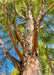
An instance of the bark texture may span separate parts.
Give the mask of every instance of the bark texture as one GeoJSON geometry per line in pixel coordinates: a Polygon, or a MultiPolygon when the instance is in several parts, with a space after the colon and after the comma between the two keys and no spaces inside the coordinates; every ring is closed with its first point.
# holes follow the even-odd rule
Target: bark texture
{"type": "Polygon", "coordinates": [[[42,75],[41,67],[40,63],[39,56],[35,57],[30,56],[32,57],[28,58],[28,59],[24,66],[25,67],[22,73],[22,75],[42,75]]]}
{"type": "MultiPolygon", "coordinates": [[[[34,24],[31,10],[32,8],[29,3],[28,13],[28,17],[26,21],[26,27],[25,34],[26,32],[25,39],[27,43],[26,42],[25,54],[24,52],[25,57],[23,65],[24,66],[22,71],[22,75],[42,75],[41,66],[40,65],[39,56],[36,57],[36,55],[34,56],[32,52],[33,48],[33,40],[34,28],[34,24]]],[[[36,36],[38,37],[37,34],[36,36]]],[[[36,37],[35,36],[35,38],[36,38],[36,37]]],[[[36,41],[37,41],[37,40],[36,39],[36,41]]]]}

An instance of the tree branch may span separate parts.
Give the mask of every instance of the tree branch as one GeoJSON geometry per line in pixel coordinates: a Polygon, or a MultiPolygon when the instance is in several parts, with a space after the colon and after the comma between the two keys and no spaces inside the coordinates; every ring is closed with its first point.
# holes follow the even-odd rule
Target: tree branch
{"type": "MultiPolygon", "coordinates": [[[[14,22],[13,22],[15,30],[15,31],[17,38],[20,42],[23,48],[24,51],[25,49],[25,43],[22,37],[21,36],[19,31],[18,28],[16,20],[16,18],[14,18],[14,22]]],[[[15,0],[12,0],[12,5],[13,9],[12,7],[12,13],[15,14],[14,10],[15,12],[15,0]]]]}
{"type": "Polygon", "coordinates": [[[12,2],[12,13],[15,13],[15,0],[11,0],[12,2]]]}
{"type": "Polygon", "coordinates": [[[14,26],[17,37],[21,44],[23,48],[24,51],[25,49],[25,42],[21,36],[17,26],[17,23],[15,19],[14,24],[14,26]]]}
{"type": "Polygon", "coordinates": [[[54,73],[54,66],[51,62],[51,60],[46,49],[48,49],[46,47],[46,43],[45,45],[46,55],[48,59],[51,70],[53,75],[54,73]]]}
{"type": "Polygon", "coordinates": [[[0,4],[0,9],[3,10],[3,8],[0,4]]]}
{"type": "Polygon", "coordinates": [[[46,50],[46,55],[48,59],[49,63],[52,73],[53,75],[54,71],[54,66],[51,62],[51,60],[49,56],[47,51],[46,50]]]}
{"type": "Polygon", "coordinates": [[[36,56],[36,52],[38,44],[38,37],[39,29],[38,25],[34,28],[33,39],[33,51],[32,52],[34,56],[36,56]]]}
{"type": "Polygon", "coordinates": [[[17,70],[20,71],[20,64],[17,59],[10,55],[6,49],[2,40],[0,38],[0,43],[2,50],[5,55],[14,65],[17,70]]]}
{"type": "Polygon", "coordinates": [[[43,12],[45,8],[46,0],[42,0],[42,4],[41,7],[38,18],[36,19],[39,21],[41,21],[42,20],[43,12]]]}
{"type": "Polygon", "coordinates": [[[18,25],[26,24],[26,22],[21,22],[23,23],[18,23],[18,25]]]}
{"type": "Polygon", "coordinates": [[[16,7],[15,9],[17,14],[25,20],[27,19],[17,10],[17,9],[16,7]]]}
{"type": "Polygon", "coordinates": [[[47,23],[40,27],[40,29],[43,29],[47,24],[51,22],[54,17],[52,17],[47,23]]]}
{"type": "MultiPolygon", "coordinates": [[[[16,13],[25,20],[27,19],[17,10],[17,9],[16,7],[15,9],[16,13]]],[[[13,14],[8,12],[8,15],[13,16],[13,14]]],[[[0,7],[3,11],[5,9],[0,5],[0,7]]],[[[13,9],[12,7],[12,13],[13,11],[14,7],[13,9]]],[[[13,8],[13,4],[12,2],[12,6],[13,8]]],[[[13,1],[14,0],[12,0],[12,1],[13,1]]]]}
{"type": "Polygon", "coordinates": [[[54,2],[43,15],[41,19],[43,19],[43,18],[54,6],[54,2]]]}
{"type": "MultiPolygon", "coordinates": [[[[8,14],[8,15],[13,16],[13,14],[8,12],[7,10],[8,14]]],[[[4,7],[0,6],[0,9],[3,10],[4,10],[4,7]]]]}
{"type": "Polygon", "coordinates": [[[7,3],[8,5],[7,0],[5,0],[5,4],[4,9],[6,20],[8,29],[9,35],[11,39],[12,43],[17,54],[23,63],[23,57],[18,48],[13,35],[10,24],[7,11],[7,3]]]}
{"type": "Polygon", "coordinates": [[[32,52],[35,57],[36,53],[36,52],[38,44],[38,36],[40,28],[41,17],[42,17],[45,6],[46,1],[44,0],[42,0],[42,4],[41,7],[38,18],[36,19],[38,20],[34,20],[35,22],[35,26],[33,36],[33,51],[32,52]]]}
{"type": "Polygon", "coordinates": [[[37,22],[35,18],[33,18],[34,23],[36,24],[37,22]]]}
{"type": "Polygon", "coordinates": [[[26,14],[26,18],[28,18],[28,12],[26,3],[23,1],[23,3],[25,7],[26,14]]]}

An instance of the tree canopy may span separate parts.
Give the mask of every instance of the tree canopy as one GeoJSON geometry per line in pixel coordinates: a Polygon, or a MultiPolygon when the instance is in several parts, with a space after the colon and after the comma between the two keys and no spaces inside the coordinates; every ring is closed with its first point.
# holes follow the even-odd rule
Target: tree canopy
{"type": "MultiPolygon", "coordinates": [[[[22,54],[23,56],[23,51],[25,48],[25,43],[23,38],[25,38],[26,34],[25,35],[26,22],[26,18],[29,16],[27,15],[28,13],[29,2],[31,2],[32,14],[34,22],[34,28],[35,26],[36,20],[39,15],[40,14],[41,14],[40,9],[42,4],[42,0],[14,0],[14,2],[12,3],[13,0],[8,0],[7,10],[6,11],[5,0],[0,0],[0,39],[1,37],[3,41],[5,46],[6,50],[8,50],[9,53],[13,53],[11,52],[15,53],[13,55],[15,58],[12,58],[15,60],[16,57],[16,59],[18,59],[17,56],[18,55],[21,59],[23,62],[22,58],[23,60],[22,54]],[[6,19],[9,23],[10,20],[10,25],[11,26],[7,26],[8,22],[7,24],[6,19]],[[11,37],[13,34],[13,37],[12,38],[16,40],[12,40],[12,42],[11,41],[10,35],[11,37]],[[14,44],[12,44],[13,41],[14,44]],[[15,35],[17,34],[18,36],[15,35]],[[14,45],[15,47],[12,46],[14,45]],[[19,51],[20,48],[20,53],[19,51]],[[7,15],[8,12],[8,16],[7,15]],[[8,17],[8,19],[6,18],[8,17]],[[7,28],[9,27],[9,29],[7,28]],[[18,30],[17,28],[18,26],[18,30]],[[16,47],[18,46],[18,48],[16,47]],[[14,50],[15,48],[15,52],[14,50]],[[17,51],[16,49],[17,48],[17,51]]],[[[47,74],[53,72],[52,71],[52,64],[53,66],[53,70],[54,68],[54,52],[53,50],[54,48],[49,46],[54,45],[54,39],[53,41],[54,37],[54,0],[45,0],[46,2],[45,8],[43,12],[43,15],[41,19],[41,23],[38,39],[38,47],[40,59],[42,68],[42,72],[45,73],[46,73],[46,75],[49,75],[47,74]]],[[[6,64],[6,57],[4,57],[4,54],[0,61],[1,62],[0,65],[3,65],[4,61],[6,64]]],[[[11,75],[15,75],[15,72],[16,71],[16,75],[19,73],[17,72],[16,70],[11,73],[11,75]]],[[[7,57],[9,58],[8,55],[7,57]]],[[[2,52],[1,53],[2,55],[2,52]]],[[[19,60],[20,62],[20,59],[19,60]]]]}

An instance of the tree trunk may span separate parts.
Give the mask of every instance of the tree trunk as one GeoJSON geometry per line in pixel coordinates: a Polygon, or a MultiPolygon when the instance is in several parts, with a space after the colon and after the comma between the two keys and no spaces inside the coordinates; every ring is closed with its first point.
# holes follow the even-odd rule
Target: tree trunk
{"type": "MultiPolygon", "coordinates": [[[[26,44],[26,48],[24,54],[24,58],[25,56],[23,66],[21,73],[21,75],[42,75],[42,73],[40,63],[39,56],[37,56],[39,55],[35,56],[32,54],[33,46],[33,38],[34,26],[32,14],[30,5],[28,11],[28,13],[29,17],[27,18],[26,23],[25,36],[25,40],[27,43],[26,44]]],[[[37,39],[37,41],[38,41],[38,40],[37,39]]]]}
{"type": "Polygon", "coordinates": [[[35,57],[30,56],[32,57],[28,58],[27,62],[25,64],[24,69],[22,73],[22,75],[42,75],[41,67],[40,63],[39,56],[35,57]]]}
{"type": "MultiPolygon", "coordinates": [[[[39,60],[39,56],[36,54],[36,51],[37,51],[37,42],[38,42],[39,25],[40,25],[39,21],[37,21],[37,24],[34,31],[34,22],[33,22],[33,17],[32,17],[32,6],[31,6],[31,2],[29,2],[29,6],[28,6],[28,9],[27,12],[29,13],[27,15],[29,16],[26,18],[25,41],[27,42],[25,43],[25,50],[24,50],[24,55],[23,56],[21,54],[19,54],[20,52],[19,52],[17,45],[15,44],[15,40],[14,40],[13,34],[11,33],[10,32],[13,32],[11,31],[11,28],[9,23],[9,20],[7,15],[7,9],[6,8],[7,6],[5,7],[5,16],[6,16],[6,20],[7,20],[7,27],[8,27],[9,35],[10,35],[13,45],[14,46],[15,50],[20,58],[20,57],[22,62],[20,66],[20,74],[19,75],[42,75],[41,66],[40,66],[40,60],[39,60]],[[35,52],[35,55],[34,55],[33,51],[35,52]],[[33,47],[35,50],[33,50],[33,47]],[[33,37],[33,35],[35,36],[33,37]],[[33,44],[33,43],[35,43],[33,44]],[[34,46],[36,46],[34,47],[34,46]],[[35,34],[35,35],[34,34],[35,34]],[[35,40],[34,39],[35,39],[35,40]],[[34,40],[34,41],[33,40],[34,40]]],[[[16,23],[14,23],[15,26],[14,27],[15,27],[15,29],[17,29],[16,23]]],[[[17,34],[18,35],[18,39],[20,39],[19,34],[17,34]]],[[[19,67],[18,65],[17,67],[19,67]]],[[[8,0],[5,0],[8,1],[8,0]]],[[[16,67],[16,64],[15,67],[16,67]]],[[[17,31],[16,32],[17,33],[17,31]]]]}

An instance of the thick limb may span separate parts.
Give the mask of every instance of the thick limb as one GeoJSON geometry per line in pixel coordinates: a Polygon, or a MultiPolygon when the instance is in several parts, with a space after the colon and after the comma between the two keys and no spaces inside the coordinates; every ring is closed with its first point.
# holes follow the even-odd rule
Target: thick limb
{"type": "Polygon", "coordinates": [[[0,43],[2,50],[5,55],[14,65],[17,70],[20,71],[20,64],[17,59],[10,55],[8,51],[6,49],[2,40],[0,38],[0,43]]]}
{"type": "MultiPolygon", "coordinates": [[[[13,17],[14,19],[13,26],[14,24],[15,31],[17,38],[20,42],[23,48],[24,51],[25,49],[25,42],[23,38],[20,34],[19,30],[18,29],[17,22],[15,17],[13,17]]],[[[13,9],[12,7],[12,13],[15,14],[15,0],[12,0],[12,5],[13,9]]]]}
{"type": "Polygon", "coordinates": [[[41,7],[38,18],[37,19],[35,25],[33,36],[33,52],[32,52],[35,56],[36,54],[36,52],[38,44],[38,36],[40,28],[40,24],[42,15],[45,7],[45,2],[47,1],[43,0],[42,0],[42,4],[41,7]]]}
{"type": "Polygon", "coordinates": [[[9,35],[11,39],[12,43],[17,54],[23,63],[23,57],[19,50],[14,38],[10,24],[7,11],[7,3],[8,5],[7,1],[9,0],[5,0],[5,4],[4,8],[5,16],[7,24],[9,35]]]}

